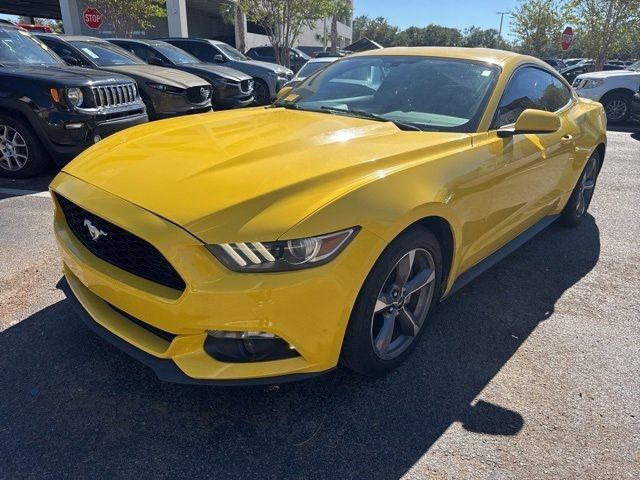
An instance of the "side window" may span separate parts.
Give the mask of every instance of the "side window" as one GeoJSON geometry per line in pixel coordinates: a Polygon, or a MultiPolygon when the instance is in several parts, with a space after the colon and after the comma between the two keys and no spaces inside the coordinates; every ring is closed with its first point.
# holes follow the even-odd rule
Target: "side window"
{"type": "Polygon", "coordinates": [[[144,45],[138,44],[131,44],[128,48],[132,53],[146,62],[148,62],[150,58],[154,57],[158,57],[153,50],[148,47],[144,45]]]}
{"type": "Polygon", "coordinates": [[[213,58],[216,53],[212,48],[207,48],[208,46],[206,44],[198,42],[185,42],[181,41],[174,44],[179,48],[183,49],[197,58],[202,61],[207,62],[214,62],[213,58]]]}
{"type": "Polygon", "coordinates": [[[496,117],[492,128],[497,128],[514,123],[523,111],[527,109],[535,109],[553,112],[559,110],[568,104],[572,98],[570,90],[558,79],[553,75],[541,69],[533,67],[525,67],[516,71],[506,87],[498,108],[496,117]]]}
{"type": "Polygon", "coordinates": [[[73,50],[60,43],[56,42],[46,42],[46,45],[52,50],[59,56],[64,59],[66,57],[70,57],[75,58],[79,65],[87,65],[87,63],[73,50]]]}

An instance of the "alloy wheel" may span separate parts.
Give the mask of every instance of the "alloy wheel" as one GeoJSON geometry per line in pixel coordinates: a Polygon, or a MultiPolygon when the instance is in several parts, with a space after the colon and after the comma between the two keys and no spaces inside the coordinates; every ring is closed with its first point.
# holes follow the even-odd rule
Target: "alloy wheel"
{"type": "Polygon", "coordinates": [[[595,157],[591,157],[580,179],[578,198],[576,204],[576,212],[578,217],[582,216],[586,211],[590,203],[593,193],[597,176],[597,161],[595,157]]]}
{"type": "Polygon", "coordinates": [[[11,126],[5,125],[0,125],[0,167],[6,170],[13,171],[21,170],[26,164],[28,160],[28,148],[25,140],[21,134],[11,126]]]}
{"type": "Polygon", "coordinates": [[[622,119],[626,116],[628,108],[627,103],[623,100],[619,98],[615,98],[607,103],[605,107],[606,117],[611,121],[617,121],[622,119]]]}
{"type": "Polygon", "coordinates": [[[406,253],[395,265],[389,273],[377,298],[371,324],[371,341],[376,355],[382,359],[389,360],[397,357],[408,348],[417,336],[422,327],[430,308],[433,297],[435,281],[435,263],[431,254],[426,249],[415,249],[406,253]]]}

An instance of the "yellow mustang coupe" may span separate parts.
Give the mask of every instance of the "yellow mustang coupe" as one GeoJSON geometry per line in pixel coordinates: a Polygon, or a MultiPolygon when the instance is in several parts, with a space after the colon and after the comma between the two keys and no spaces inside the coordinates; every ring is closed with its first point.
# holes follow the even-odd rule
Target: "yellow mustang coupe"
{"type": "Polygon", "coordinates": [[[164,380],[201,383],[270,383],[315,376],[342,364],[361,374],[378,377],[397,367],[415,347],[435,305],[558,218],[571,227],[584,219],[606,151],[605,115],[601,104],[579,98],[556,72],[538,59],[498,50],[451,48],[390,48],[346,57],[317,72],[292,90],[283,91],[274,106],[184,117],[134,127],[104,140],[67,165],[50,185],[56,206],[55,232],[62,252],[67,295],[87,324],[96,332],[148,365],[164,380]]]}

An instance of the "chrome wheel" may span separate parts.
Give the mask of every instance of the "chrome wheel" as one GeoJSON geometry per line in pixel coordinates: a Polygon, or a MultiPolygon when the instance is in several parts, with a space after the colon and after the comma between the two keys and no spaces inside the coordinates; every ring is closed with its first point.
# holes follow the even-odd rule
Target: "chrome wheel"
{"type": "Polygon", "coordinates": [[[390,271],[377,297],[371,324],[371,339],[374,351],[379,358],[386,360],[395,358],[405,351],[413,341],[422,327],[430,308],[433,297],[435,281],[435,263],[431,254],[426,249],[414,249],[405,254],[390,271]]]}
{"type": "Polygon", "coordinates": [[[598,171],[597,165],[598,165],[596,157],[591,156],[580,179],[578,195],[576,206],[576,213],[578,217],[582,216],[586,211],[590,203],[593,193],[598,171]]]}
{"type": "Polygon", "coordinates": [[[615,98],[605,104],[605,110],[607,118],[611,121],[617,121],[621,120],[625,118],[627,114],[628,108],[627,102],[620,98],[615,98]]]}
{"type": "Polygon", "coordinates": [[[13,171],[21,170],[26,164],[28,160],[28,148],[25,140],[19,132],[13,128],[7,125],[0,125],[0,167],[6,170],[13,171]]]}

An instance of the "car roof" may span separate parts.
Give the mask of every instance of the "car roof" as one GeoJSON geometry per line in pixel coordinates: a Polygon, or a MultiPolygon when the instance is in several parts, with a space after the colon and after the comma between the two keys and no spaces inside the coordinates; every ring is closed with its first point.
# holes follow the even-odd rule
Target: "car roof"
{"type": "Polygon", "coordinates": [[[42,38],[49,38],[60,39],[66,41],[96,41],[108,43],[106,39],[96,37],[80,35],[64,35],[48,33],[37,33],[36,36],[42,38]]]}
{"type": "Polygon", "coordinates": [[[219,44],[225,44],[226,46],[226,43],[221,41],[199,37],[165,37],[157,39],[163,41],[173,40],[192,41],[196,41],[208,43],[219,44]]]}
{"type": "Polygon", "coordinates": [[[146,39],[123,38],[107,38],[104,40],[111,41],[121,41],[125,42],[142,44],[151,46],[158,45],[167,45],[167,42],[163,41],[164,40],[146,39]]]}
{"type": "MultiPolygon", "coordinates": [[[[457,59],[482,61],[498,65],[502,65],[507,61],[514,58],[521,57],[533,59],[533,57],[529,57],[513,52],[501,50],[484,48],[450,47],[389,47],[391,48],[376,49],[354,54],[350,56],[423,56],[453,58],[457,59]]],[[[541,60],[535,59],[537,64],[541,60]]]]}

